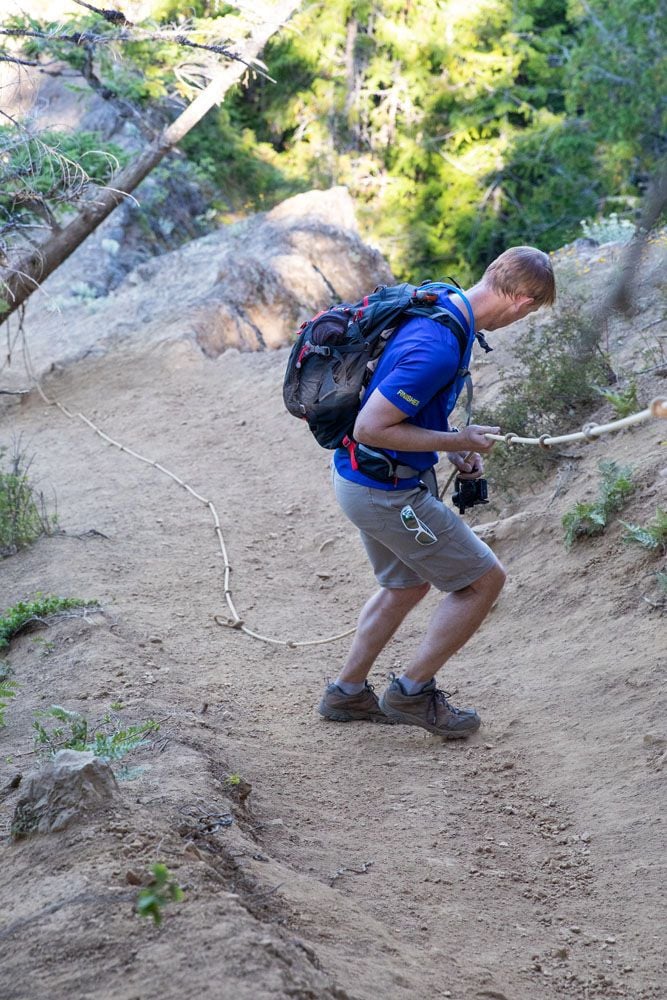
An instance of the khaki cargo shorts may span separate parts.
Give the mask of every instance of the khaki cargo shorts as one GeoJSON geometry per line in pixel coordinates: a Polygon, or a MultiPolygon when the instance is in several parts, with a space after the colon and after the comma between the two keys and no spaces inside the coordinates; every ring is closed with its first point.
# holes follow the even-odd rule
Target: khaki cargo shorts
{"type": "Polygon", "coordinates": [[[478,538],[458,514],[446,506],[423,485],[406,490],[388,491],[370,488],[344,480],[332,466],[332,479],[337,500],[346,516],[359,530],[361,538],[380,586],[392,589],[405,589],[428,582],[441,591],[450,592],[460,590],[474,582],[497,564],[496,557],[488,546],[478,538]]]}

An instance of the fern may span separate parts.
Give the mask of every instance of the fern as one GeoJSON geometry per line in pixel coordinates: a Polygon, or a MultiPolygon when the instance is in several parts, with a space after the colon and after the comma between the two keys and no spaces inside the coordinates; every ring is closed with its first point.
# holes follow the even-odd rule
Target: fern
{"type": "Polygon", "coordinates": [[[48,709],[37,713],[33,723],[35,745],[38,750],[44,749],[50,757],[62,749],[69,749],[92,752],[101,759],[117,761],[133,750],[147,745],[146,735],[159,731],[159,724],[151,720],[122,728],[120,720],[107,714],[98,730],[91,733],[88,720],[77,712],[64,709],[60,706],[54,705],[48,709]]]}
{"type": "Polygon", "coordinates": [[[595,387],[595,391],[613,406],[616,418],[621,419],[631,415],[641,408],[640,406],[637,394],[637,384],[633,381],[624,389],[614,389],[606,387],[595,387]]]}
{"type": "Polygon", "coordinates": [[[638,525],[633,523],[621,522],[627,531],[622,540],[628,542],[634,542],[649,550],[664,550],[667,545],[667,511],[659,507],[653,520],[644,526],[638,525]]]}
{"type": "Polygon", "coordinates": [[[631,470],[626,467],[620,467],[612,461],[601,461],[599,465],[601,480],[599,496],[595,502],[579,502],[563,516],[562,523],[565,530],[565,544],[569,549],[577,538],[598,535],[604,532],[613,514],[620,510],[635,489],[631,470]]]}

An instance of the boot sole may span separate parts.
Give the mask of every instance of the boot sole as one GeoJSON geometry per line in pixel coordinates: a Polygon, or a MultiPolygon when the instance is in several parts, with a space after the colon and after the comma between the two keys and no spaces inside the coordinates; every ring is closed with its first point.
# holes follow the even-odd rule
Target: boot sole
{"type": "Polygon", "coordinates": [[[391,707],[387,706],[380,697],[380,706],[387,717],[397,724],[403,724],[417,727],[448,740],[465,738],[475,733],[479,730],[481,723],[474,728],[465,731],[459,730],[451,730],[445,731],[428,723],[415,720],[413,717],[403,713],[391,707]]]}
{"type": "Polygon", "coordinates": [[[321,717],[327,721],[343,722],[358,721],[366,721],[377,724],[394,724],[394,720],[385,715],[379,715],[373,716],[361,713],[355,713],[341,709],[326,708],[324,711],[321,706],[318,710],[321,717]]]}

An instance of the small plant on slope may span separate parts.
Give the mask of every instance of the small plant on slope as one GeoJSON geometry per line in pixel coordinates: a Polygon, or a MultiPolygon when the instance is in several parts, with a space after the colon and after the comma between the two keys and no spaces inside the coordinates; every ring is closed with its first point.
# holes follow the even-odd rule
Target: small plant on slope
{"type": "MultiPolygon", "coordinates": [[[[28,475],[30,463],[20,445],[16,443],[6,471],[0,470],[0,556],[9,556],[33,542],[43,534],[52,534],[57,524],[57,515],[48,514],[43,494],[37,492],[29,481],[28,475]]],[[[0,448],[0,458],[4,458],[5,450],[0,448]]]]}
{"type": "Polygon", "coordinates": [[[601,480],[599,497],[593,503],[585,502],[577,503],[574,508],[564,515],[562,522],[565,532],[565,543],[569,549],[576,539],[585,536],[593,536],[603,533],[614,513],[619,511],[635,489],[630,468],[620,467],[613,461],[601,461],[599,465],[601,480]]]}
{"type": "Polygon", "coordinates": [[[5,726],[5,709],[7,708],[9,700],[15,696],[16,692],[16,684],[14,681],[4,678],[0,680],[0,727],[5,726]]]}
{"type": "Polygon", "coordinates": [[[652,521],[644,526],[621,521],[626,530],[623,541],[636,543],[649,550],[665,552],[667,548],[667,511],[659,507],[652,521]]]}
{"type": "Polygon", "coordinates": [[[161,863],[155,863],[151,868],[153,878],[149,886],[140,890],[137,897],[136,906],[137,913],[141,916],[151,917],[156,925],[160,926],[163,920],[162,908],[171,902],[178,902],[183,899],[184,893],[165,865],[161,863]]]}
{"type": "Polygon", "coordinates": [[[108,761],[120,760],[131,751],[147,745],[147,735],[159,731],[159,724],[151,720],[139,724],[122,727],[120,720],[109,713],[103,717],[101,726],[91,731],[88,719],[76,712],[67,710],[60,706],[55,705],[44,711],[38,712],[33,722],[35,747],[51,756],[63,749],[93,752],[97,756],[108,761]]]}
{"type": "Polygon", "coordinates": [[[14,636],[29,624],[36,623],[43,623],[45,619],[65,611],[76,609],[99,607],[99,602],[95,600],[85,600],[78,598],[66,598],[55,596],[43,596],[39,595],[33,602],[19,602],[5,611],[0,617],[0,649],[6,648],[14,636]]]}
{"type": "Polygon", "coordinates": [[[614,389],[606,387],[596,387],[596,391],[608,402],[612,405],[617,419],[622,419],[633,414],[639,410],[640,406],[637,394],[637,386],[635,382],[631,382],[625,389],[614,389]]]}

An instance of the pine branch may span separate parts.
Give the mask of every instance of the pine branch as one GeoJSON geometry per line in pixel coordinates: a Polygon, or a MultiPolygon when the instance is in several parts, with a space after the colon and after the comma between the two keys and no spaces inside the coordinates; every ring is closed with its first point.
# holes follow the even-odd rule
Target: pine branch
{"type": "Polygon", "coordinates": [[[110,23],[116,25],[120,24],[125,26],[132,27],[134,22],[129,21],[122,12],[116,10],[102,9],[96,7],[82,0],[74,0],[74,2],[81,6],[102,17],[110,23]]]}
{"type": "MultiPolygon", "coordinates": [[[[68,43],[78,47],[83,47],[133,42],[166,42],[183,47],[205,50],[217,55],[221,55],[230,60],[239,62],[270,82],[277,82],[254,60],[248,60],[238,53],[231,50],[224,44],[213,42],[209,43],[192,41],[182,34],[182,29],[156,31],[145,31],[135,27],[133,31],[121,30],[117,32],[101,34],[90,31],[73,32],[57,31],[38,31],[33,29],[13,28],[0,28],[0,35],[16,38],[33,38],[48,42],[68,43]]],[[[15,62],[21,61],[2,53],[0,58],[15,62]]],[[[40,66],[37,62],[25,65],[40,66]]],[[[132,26],[130,22],[123,22],[128,26],[132,26]]]]}

